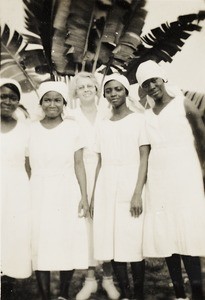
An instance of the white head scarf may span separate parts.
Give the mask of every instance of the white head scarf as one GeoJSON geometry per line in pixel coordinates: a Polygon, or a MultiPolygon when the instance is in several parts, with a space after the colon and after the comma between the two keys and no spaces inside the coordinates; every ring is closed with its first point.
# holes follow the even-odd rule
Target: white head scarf
{"type": "Polygon", "coordinates": [[[148,61],[141,63],[138,68],[136,73],[136,77],[138,82],[141,87],[143,83],[144,82],[151,78],[160,78],[164,80],[164,82],[167,82],[167,77],[164,70],[155,62],[151,60],[148,60],[148,61]]]}
{"type": "Polygon", "coordinates": [[[115,80],[119,82],[127,89],[127,90],[129,94],[130,86],[128,79],[125,76],[118,73],[113,73],[113,74],[105,76],[105,78],[103,84],[103,90],[105,85],[105,84],[110,81],[113,80],[115,80]]]}
{"type": "Polygon", "coordinates": [[[0,78],[0,87],[4,86],[6,84],[13,84],[18,90],[21,98],[22,90],[20,85],[16,80],[9,78],[0,78]]]}
{"type": "Polygon", "coordinates": [[[57,81],[49,81],[41,83],[41,84],[39,88],[39,95],[40,99],[48,92],[54,91],[57,92],[62,95],[62,96],[67,103],[68,99],[68,87],[66,83],[65,82],[57,81]]]}

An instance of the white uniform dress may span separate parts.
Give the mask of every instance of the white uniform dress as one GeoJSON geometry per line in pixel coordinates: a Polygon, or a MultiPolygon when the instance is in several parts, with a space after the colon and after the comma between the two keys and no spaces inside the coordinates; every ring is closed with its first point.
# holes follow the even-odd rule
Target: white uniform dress
{"type": "Polygon", "coordinates": [[[96,259],[101,260],[109,260],[113,259],[117,261],[128,262],[140,261],[143,259],[142,254],[142,236],[143,214],[138,218],[132,217],[130,213],[130,204],[137,181],[140,159],[139,146],[147,144],[147,141],[144,129],[144,118],[142,114],[138,113],[133,113],[118,121],[105,120],[99,125],[97,137],[96,150],[101,153],[102,163],[96,186],[94,209],[94,254],[96,259]]]}
{"type": "Polygon", "coordinates": [[[74,152],[83,147],[84,145],[81,140],[77,123],[71,120],[65,120],[54,129],[45,129],[39,121],[32,124],[31,129],[29,148],[31,168],[32,168],[31,184],[33,221],[32,226],[32,248],[33,270],[48,270],[52,271],[56,270],[86,269],[88,266],[88,246],[86,234],[86,227],[85,218],[78,218],[78,207],[81,197],[80,188],[74,170],[74,152]]]}
{"type": "Polygon", "coordinates": [[[205,199],[204,195],[201,168],[194,144],[194,139],[191,128],[187,119],[184,106],[184,97],[179,96],[173,99],[157,116],[151,109],[146,111],[146,124],[148,136],[151,146],[151,151],[149,156],[146,198],[143,244],[143,255],[149,257],[166,257],[170,256],[174,253],[197,256],[205,256],[205,236],[204,232],[205,226],[205,199]]]}
{"type": "MultiPolygon", "coordinates": [[[[95,121],[92,125],[90,121],[89,121],[83,113],[80,107],[70,111],[69,114],[73,116],[78,123],[83,136],[85,142],[85,146],[83,152],[84,163],[86,171],[87,187],[88,201],[90,205],[93,189],[97,164],[98,160],[98,154],[93,150],[93,146],[95,141],[96,129],[99,123],[104,118],[102,114],[98,112],[97,113],[95,121]]],[[[93,245],[93,222],[91,218],[86,219],[89,244],[89,266],[96,266],[97,264],[96,260],[94,260],[93,245]]]]}
{"type": "Polygon", "coordinates": [[[16,278],[28,278],[31,274],[31,245],[30,240],[31,236],[30,227],[30,204],[29,181],[25,168],[25,162],[26,150],[28,143],[28,129],[25,123],[18,121],[15,127],[9,133],[1,133],[1,223],[1,264],[2,274],[5,275],[16,278]]]}

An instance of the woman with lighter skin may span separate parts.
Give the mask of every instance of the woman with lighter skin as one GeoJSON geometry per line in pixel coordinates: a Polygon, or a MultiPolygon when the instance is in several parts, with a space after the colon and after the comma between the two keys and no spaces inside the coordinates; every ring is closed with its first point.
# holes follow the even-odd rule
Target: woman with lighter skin
{"type": "Polygon", "coordinates": [[[31,265],[31,251],[30,244],[31,240],[30,223],[30,204],[29,179],[25,164],[26,162],[28,139],[28,128],[24,122],[14,119],[13,115],[18,108],[21,96],[21,88],[18,82],[12,79],[6,78],[0,78],[0,94],[1,116],[1,132],[0,136],[1,142],[1,276],[1,294],[3,299],[11,299],[13,292],[13,283],[15,279],[21,279],[28,278],[32,274],[31,265]]]}
{"type": "Polygon", "coordinates": [[[69,299],[69,287],[73,275],[74,269],[86,269],[88,266],[88,244],[86,234],[86,226],[85,219],[89,213],[86,185],[86,178],[83,160],[83,151],[84,143],[81,137],[79,126],[74,120],[63,120],[62,115],[64,106],[67,104],[67,96],[68,92],[67,85],[62,82],[51,82],[43,82],[39,88],[40,100],[40,105],[45,116],[41,121],[34,122],[31,127],[30,133],[29,154],[31,169],[32,220],[32,261],[40,291],[42,300],[50,300],[50,271],[60,271],[60,294],[58,299],[64,300],[69,299]]]}
{"type": "Polygon", "coordinates": [[[200,300],[204,299],[203,295],[201,269],[200,264],[200,256],[205,256],[205,238],[204,234],[205,222],[205,200],[202,176],[202,171],[195,147],[195,141],[193,133],[198,135],[205,144],[205,127],[201,117],[199,111],[189,99],[185,98],[179,89],[171,89],[167,84],[167,79],[163,70],[158,64],[153,61],[147,61],[139,65],[136,75],[138,82],[149,98],[150,96],[155,103],[153,108],[146,110],[145,114],[147,134],[151,147],[148,164],[148,169],[146,191],[144,228],[143,239],[143,255],[146,257],[165,257],[174,288],[176,299],[187,299],[182,278],[181,259],[183,262],[190,282],[192,294],[192,300],[200,300]]]}
{"type": "Polygon", "coordinates": [[[129,82],[125,76],[118,74],[114,74],[106,77],[103,90],[105,97],[112,107],[112,115],[109,120],[104,120],[99,126],[97,131],[96,150],[99,154],[99,161],[96,172],[96,176],[95,187],[93,193],[91,209],[91,216],[94,208],[94,255],[97,260],[111,260],[116,277],[118,281],[121,293],[120,299],[131,299],[132,294],[130,282],[128,276],[127,263],[130,263],[134,286],[134,299],[140,300],[144,299],[144,294],[143,290],[144,278],[145,264],[142,253],[142,237],[143,215],[139,216],[141,207],[138,202],[138,200],[142,201],[141,193],[146,180],[147,160],[149,151],[149,147],[145,133],[143,113],[135,113],[128,108],[126,102],[129,92],[129,82]]]}
{"type": "MultiPolygon", "coordinates": [[[[105,116],[98,110],[97,103],[99,99],[99,86],[95,77],[92,73],[84,72],[80,72],[72,78],[71,89],[71,99],[74,99],[77,103],[79,100],[79,106],[74,110],[69,111],[70,115],[74,116],[80,126],[85,142],[85,146],[83,150],[83,158],[85,166],[87,182],[87,186],[88,200],[90,205],[95,176],[95,172],[98,161],[98,157],[97,153],[93,151],[93,147],[95,136],[96,128],[105,116]]],[[[89,242],[89,266],[85,280],[84,286],[76,296],[76,300],[85,300],[90,298],[91,294],[96,292],[98,285],[95,276],[95,269],[98,263],[94,258],[93,249],[93,221],[89,216],[86,220],[87,226],[87,231],[89,242]]],[[[113,273],[111,262],[103,262],[103,274],[102,287],[107,293],[109,299],[119,299],[119,294],[113,282],[112,271],[113,273]]]]}

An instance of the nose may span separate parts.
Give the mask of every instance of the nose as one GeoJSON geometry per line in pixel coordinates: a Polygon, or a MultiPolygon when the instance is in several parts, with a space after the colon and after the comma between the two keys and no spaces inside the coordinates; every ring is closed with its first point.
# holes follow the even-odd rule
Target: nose
{"type": "Polygon", "coordinates": [[[56,106],[55,105],[55,104],[54,100],[51,100],[50,105],[52,107],[56,106]]]}
{"type": "Polygon", "coordinates": [[[3,102],[8,105],[11,104],[11,100],[8,96],[7,98],[5,98],[3,102]]]}
{"type": "Polygon", "coordinates": [[[149,84],[149,89],[151,89],[155,88],[155,83],[151,82],[149,84]]]}

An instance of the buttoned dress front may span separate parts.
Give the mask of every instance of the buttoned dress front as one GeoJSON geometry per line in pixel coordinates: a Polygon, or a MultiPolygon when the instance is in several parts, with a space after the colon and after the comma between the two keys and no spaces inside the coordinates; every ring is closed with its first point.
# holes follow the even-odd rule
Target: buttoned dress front
{"type": "Polygon", "coordinates": [[[42,126],[40,122],[35,122],[31,127],[29,151],[32,172],[31,181],[32,207],[33,216],[32,219],[32,248],[33,266],[34,270],[48,270],[52,271],[56,270],[86,269],[88,266],[88,247],[85,218],[78,218],[78,206],[81,199],[80,188],[75,174],[74,165],[74,152],[84,147],[84,143],[82,141],[78,125],[73,120],[64,120],[61,124],[52,129],[47,129],[42,126]]]}
{"type": "Polygon", "coordinates": [[[102,165],[99,174],[96,186],[94,209],[94,254],[96,259],[101,260],[113,260],[127,262],[139,261],[143,260],[142,249],[143,214],[136,218],[132,217],[130,211],[130,204],[138,178],[138,170],[140,162],[140,156],[139,147],[147,144],[146,135],[144,129],[144,119],[142,114],[138,113],[132,113],[118,121],[104,120],[100,125],[97,132],[96,149],[101,155],[102,159],[102,165]]]}

